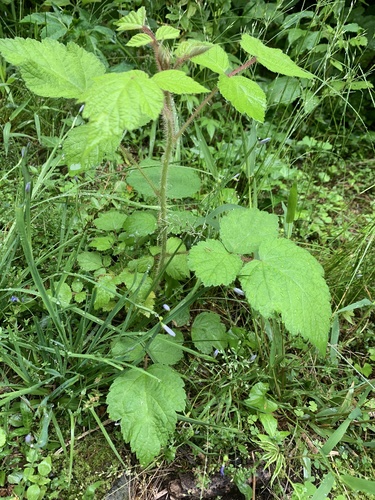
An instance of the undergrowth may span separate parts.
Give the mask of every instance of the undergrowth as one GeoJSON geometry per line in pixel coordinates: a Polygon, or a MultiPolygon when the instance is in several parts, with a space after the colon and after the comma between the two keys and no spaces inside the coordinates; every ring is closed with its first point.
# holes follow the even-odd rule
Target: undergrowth
{"type": "Polygon", "coordinates": [[[8,498],[103,498],[119,473],[130,480],[133,498],[151,498],[189,474],[196,498],[204,498],[215,480],[232,484],[231,494],[247,498],[335,499],[372,498],[374,491],[374,337],[374,191],[373,102],[371,58],[374,50],[374,13],[360,3],[328,2],[311,7],[293,4],[215,0],[207,3],[123,2],[16,2],[0,1],[1,33],[0,103],[3,144],[0,154],[1,213],[0,218],[0,373],[0,496],[8,498]]]}

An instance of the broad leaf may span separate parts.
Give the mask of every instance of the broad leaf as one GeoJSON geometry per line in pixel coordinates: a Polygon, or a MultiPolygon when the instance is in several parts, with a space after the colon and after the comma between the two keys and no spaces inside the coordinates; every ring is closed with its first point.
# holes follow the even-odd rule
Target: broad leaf
{"type": "Polygon", "coordinates": [[[122,134],[117,135],[105,136],[101,135],[100,130],[91,123],[76,127],[69,131],[68,135],[63,144],[64,159],[69,167],[69,174],[73,176],[92,167],[96,167],[105,159],[112,160],[116,158],[115,153],[119,146],[121,140],[122,134]]]}
{"type": "Polygon", "coordinates": [[[99,229],[106,231],[118,231],[122,229],[125,222],[127,218],[127,215],[119,212],[115,210],[112,210],[101,214],[98,218],[94,219],[93,224],[99,229]]]}
{"type": "Polygon", "coordinates": [[[219,314],[211,312],[205,312],[200,314],[196,317],[192,326],[191,334],[195,347],[205,354],[212,354],[213,349],[224,350],[228,344],[228,338],[225,326],[221,323],[219,314]]]}
{"type": "Polygon", "coordinates": [[[267,393],[269,390],[269,385],[262,382],[258,382],[252,387],[250,391],[249,398],[243,401],[245,405],[255,410],[266,413],[271,413],[277,410],[278,406],[275,402],[272,401],[267,398],[267,393]]]}
{"type": "Polygon", "coordinates": [[[158,28],[155,34],[156,39],[159,41],[167,40],[170,39],[174,39],[178,38],[180,34],[179,30],[173,27],[169,26],[163,26],[159,28],[158,28]]]}
{"type": "Polygon", "coordinates": [[[267,239],[274,239],[278,237],[278,216],[253,208],[252,209],[234,210],[223,217],[220,223],[220,233],[221,241],[229,252],[241,254],[249,254],[257,251],[261,242],[267,239]]]}
{"type": "MultiPolygon", "coordinates": [[[[169,166],[167,192],[168,197],[177,199],[191,197],[199,191],[200,187],[200,179],[197,173],[189,167],[177,166],[169,166]]],[[[154,190],[145,179],[141,172],[137,170],[133,170],[127,177],[128,184],[138,191],[141,195],[149,197],[156,197],[154,190]]],[[[140,164],[143,172],[155,188],[159,190],[161,179],[161,173],[162,167],[160,163],[152,160],[146,160],[140,164]]]]}
{"type": "Polygon", "coordinates": [[[7,61],[19,67],[23,78],[28,88],[36,94],[45,97],[59,97],[80,99],[81,95],[91,86],[94,77],[101,75],[105,72],[105,67],[95,56],[72,42],[66,46],[54,40],[47,38],[40,42],[30,39],[17,38],[11,39],[0,39],[0,52],[7,61]]]}
{"type": "Polygon", "coordinates": [[[186,246],[182,242],[182,240],[176,237],[172,237],[167,240],[167,248],[168,260],[173,255],[172,261],[169,261],[166,271],[166,273],[174,279],[179,281],[189,277],[190,273],[187,261],[187,257],[186,246]]]}
{"type": "Polygon", "coordinates": [[[101,268],[103,264],[102,265],[102,260],[101,255],[96,252],[84,252],[80,254],[79,254],[77,258],[78,263],[81,269],[85,271],[94,271],[101,268]]]}
{"type": "Polygon", "coordinates": [[[95,79],[94,83],[81,99],[86,103],[82,116],[92,119],[89,122],[95,124],[101,136],[108,137],[122,133],[124,129],[132,130],[142,126],[158,117],[163,107],[164,97],[162,90],[142,70],[134,70],[123,73],[109,73],[95,79]]]}
{"type": "Polygon", "coordinates": [[[113,308],[111,304],[111,300],[115,298],[116,291],[117,289],[115,281],[115,277],[111,275],[105,275],[99,277],[97,283],[95,287],[95,296],[94,309],[108,309],[107,306],[109,305],[111,310],[113,308]]]}
{"type": "Polygon", "coordinates": [[[145,25],[146,19],[146,10],[143,6],[136,11],[133,11],[128,14],[115,23],[118,27],[118,31],[126,31],[130,30],[141,29],[145,25]]]}
{"type": "Polygon", "coordinates": [[[174,431],[177,420],[176,411],[184,411],[186,396],[181,377],[172,369],[166,365],[154,364],[145,373],[138,370],[129,370],[117,378],[112,384],[107,397],[108,411],[110,418],[114,420],[120,420],[122,433],[125,441],[130,443],[132,451],[135,452],[142,466],[148,465],[168,442],[168,438],[174,431]],[[157,379],[150,377],[149,375],[157,376],[157,379]]]}
{"type": "Polygon", "coordinates": [[[167,335],[158,334],[154,339],[149,346],[148,353],[155,364],[156,363],[169,365],[173,365],[177,363],[181,360],[183,356],[183,352],[180,346],[183,344],[184,339],[182,333],[174,329],[176,336],[172,337],[167,335]]]}
{"type": "Polygon", "coordinates": [[[92,239],[94,240],[90,241],[89,246],[95,248],[100,251],[103,251],[108,250],[112,248],[115,242],[115,238],[111,235],[110,236],[98,237],[92,239]]]}
{"type": "Polygon", "coordinates": [[[154,215],[147,212],[135,211],[128,217],[124,225],[124,229],[130,237],[138,238],[152,234],[156,231],[157,227],[157,221],[154,215]]]}
{"type": "Polygon", "coordinates": [[[205,286],[209,286],[228,285],[234,281],[242,266],[242,259],[237,255],[230,254],[225,248],[221,242],[214,240],[207,240],[197,243],[190,251],[188,262],[190,269],[195,272],[198,278],[201,279],[205,286]]]}
{"type": "Polygon", "coordinates": [[[156,73],[152,78],[152,79],[161,89],[172,93],[179,94],[193,94],[209,92],[210,91],[198,83],[181,71],[171,69],[173,70],[167,70],[156,73]]]}
{"type": "Polygon", "coordinates": [[[267,90],[268,105],[277,104],[282,104],[287,105],[291,103],[300,97],[301,93],[300,83],[297,79],[289,77],[279,77],[272,81],[267,90]]]}
{"type": "Polygon", "coordinates": [[[355,477],[348,474],[341,474],[340,477],[344,484],[350,487],[352,490],[362,492],[375,497],[375,481],[368,480],[363,478],[355,477]]]}
{"type": "Polygon", "coordinates": [[[285,54],[279,49],[270,48],[266,46],[258,39],[247,34],[243,34],[240,44],[243,49],[252,56],[256,57],[257,61],[271,71],[289,76],[293,76],[310,79],[314,78],[314,75],[309,72],[302,69],[285,54]]]}
{"type": "Polygon", "coordinates": [[[312,255],[289,240],[280,239],[266,241],[259,246],[259,260],[254,260],[248,263],[243,267],[240,279],[242,287],[251,306],[266,318],[270,317],[275,313],[280,313],[287,329],[294,335],[300,334],[318,348],[322,355],[325,353],[329,333],[331,311],[329,290],[323,277],[323,269],[312,255]]]}
{"type": "Polygon", "coordinates": [[[245,113],[250,117],[260,122],[264,122],[266,103],[266,95],[258,84],[242,76],[237,76],[229,77],[225,75],[221,75],[219,78],[218,85],[220,92],[240,113],[245,113]]]}
{"type": "Polygon", "coordinates": [[[213,45],[210,49],[205,51],[201,54],[194,57],[191,60],[195,63],[208,68],[212,71],[219,74],[224,74],[230,68],[230,64],[228,56],[226,52],[218,45],[213,45]]]}
{"type": "Polygon", "coordinates": [[[140,33],[136,35],[135,35],[127,42],[126,46],[133,47],[139,47],[147,45],[151,43],[152,39],[148,34],[140,33]]]}

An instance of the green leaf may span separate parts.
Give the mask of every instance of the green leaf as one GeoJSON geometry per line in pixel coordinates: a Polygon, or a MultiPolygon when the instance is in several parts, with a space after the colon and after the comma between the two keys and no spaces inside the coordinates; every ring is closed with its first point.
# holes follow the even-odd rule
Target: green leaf
{"type": "Polygon", "coordinates": [[[145,25],[146,19],[146,10],[143,6],[136,11],[133,11],[128,14],[115,23],[118,27],[117,31],[126,31],[130,30],[141,29],[145,25]]]}
{"type": "MultiPolygon", "coordinates": [[[[200,190],[200,179],[197,173],[189,167],[177,166],[174,165],[169,167],[167,193],[168,198],[175,198],[177,199],[191,197],[200,190]]],[[[156,196],[152,188],[146,181],[143,175],[137,170],[133,170],[127,177],[128,184],[138,191],[141,195],[155,198],[156,196]]],[[[162,168],[160,163],[154,161],[146,160],[141,163],[142,171],[156,188],[160,188],[161,176],[161,172],[162,168]]]]}
{"type": "Polygon", "coordinates": [[[136,211],[131,214],[127,219],[124,225],[124,229],[130,237],[139,238],[145,236],[151,235],[156,231],[157,227],[157,221],[154,215],[150,213],[146,212],[136,211]]]}
{"type": "Polygon", "coordinates": [[[69,174],[73,176],[95,166],[98,166],[104,159],[111,160],[117,159],[115,153],[119,146],[121,141],[122,133],[117,136],[102,136],[98,128],[91,124],[85,124],[70,130],[66,139],[63,144],[63,148],[64,158],[69,167],[69,174]]]}
{"type": "Polygon", "coordinates": [[[354,477],[347,474],[340,474],[340,478],[343,482],[345,484],[355,491],[359,491],[371,495],[375,495],[375,481],[371,481],[366,479],[354,477]]]}
{"type": "Polygon", "coordinates": [[[195,40],[186,40],[179,43],[176,48],[174,55],[178,58],[185,60],[197,56],[206,52],[212,47],[212,44],[207,42],[202,42],[195,40]]]}
{"type": "Polygon", "coordinates": [[[267,47],[259,40],[247,34],[243,34],[240,44],[243,49],[252,56],[255,56],[258,62],[264,66],[270,71],[283,74],[289,76],[293,76],[310,79],[314,78],[314,75],[309,72],[302,69],[285,54],[279,49],[275,49],[267,47]]]}
{"type": "Polygon", "coordinates": [[[226,52],[218,45],[213,45],[213,46],[199,55],[196,56],[191,59],[194,63],[199,64],[199,65],[210,69],[214,72],[220,74],[225,74],[228,69],[230,69],[230,64],[228,56],[226,52]]]}
{"type": "Polygon", "coordinates": [[[145,350],[144,346],[141,342],[141,338],[134,338],[127,336],[126,337],[117,339],[113,342],[111,346],[111,350],[112,356],[118,358],[122,358],[126,361],[138,361],[143,358],[145,354],[145,350]]]}
{"type": "Polygon", "coordinates": [[[114,420],[120,420],[122,432],[125,441],[130,443],[132,451],[135,452],[142,466],[148,465],[160,451],[161,447],[166,445],[169,437],[174,431],[177,420],[177,411],[183,411],[185,407],[186,394],[183,388],[183,380],[175,371],[166,365],[154,364],[144,374],[138,370],[129,370],[115,380],[112,384],[107,397],[108,411],[110,418],[114,420]],[[147,373],[156,376],[159,380],[149,377],[147,373]]]}
{"type": "Polygon", "coordinates": [[[105,67],[95,56],[74,43],[70,41],[67,46],[47,37],[42,42],[17,37],[13,39],[0,39],[0,52],[7,61],[19,67],[23,78],[28,88],[36,94],[45,97],[59,97],[80,99],[83,93],[92,85],[94,77],[101,75],[105,72],[105,67]]]}
{"type": "Polygon", "coordinates": [[[98,218],[94,219],[93,224],[99,229],[106,231],[119,231],[122,229],[127,218],[127,215],[119,212],[115,210],[111,210],[100,215],[98,218]]]}
{"type": "Polygon", "coordinates": [[[209,90],[204,87],[185,74],[183,71],[175,70],[169,70],[161,71],[155,74],[152,79],[161,89],[172,93],[179,94],[192,94],[209,92],[209,90]]]}
{"type": "Polygon", "coordinates": [[[209,239],[200,243],[191,248],[188,260],[188,264],[191,270],[195,272],[198,278],[202,280],[204,286],[209,286],[228,285],[233,282],[237,275],[240,271],[242,266],[242,261],[239,256],[230,254],[225,248],[221,242],[209,239]]]}
{"type": "Polygon", "coordinates": [[[225,326],[221,323],[219,314],[211,312],[205,312],[199,314],[194,321],[191,330],[192,339],[196,348],[205,354],[211,354],[213,349],[224,350],[228,344],[228,338],[225,326]]]}
{"type": "Polygon", "coordinates": [[[79,254],[77,258],[78,263],[81,269],[85,271],[93,271],[98,269],[102,267],[102,260],[101,255],[95,252],[84,252],[80,254],[79,254]]]}
{"type": "Polygon", "coordinates": [[[220,233],[221,241],[229,252],[241,254],[249,254],[257,251],[262,241],[270,239],[276,239],[278,236],[278,216],[253,208],[251,209],[235,210],[230,212],[221,219],[220,226],[220,233]]]}
{"type": "Polygon", "coordinates": [[[300,84],[299,80],[289,77],[278,77],[270,84],[267,90],[268,105],[275,104],[280,104],[287,105],[291,103],[300,97],[301,93],[300,84]]]}
{"type": "Polygon", "coordinates": [[[329,291],[323,277],[323,269],[312,255],[289,240],[277,239],[262,242],[259,247],[259,260],[254,260],[248,263],[243,267],[240,279],[242,287],[251,306],[266,318],[270,317],[275,313],[280,313],[287,329],[294,335],[300,334],[318,348],[321,354],[324,355],[327,344],[331,312],[329,291]]]}
{"type": "Polygon", "coordinates": [[[117,288],[115,282],[114,276],[110,275],[103,275],[105,276],[100,276],[96,285],[95,288],[96,295],[95,296],[94,309],[106,308],[110,302],[115,296],[117,288]]]}
{"type": "Polygon", "coordinates": [[[6,433],[5,429],[1,427],[0,430],[0,448],[1,448],[5,445],[6,441],[7,434],[6,433]]]}
{"type": "Polygon", "coordinates": [[[26,495],[26,499],[29,500],[39,500],[41,492],[39,485],[35,484],[33,484],[27,488],[26,495]]]}
{"type": "Polygon", "coordinates": [[[139,47],[147,45],[151,43],[152,42],[152,38],[147,34],[141,33],[135,35],[127,42],[126,46],[133,47],[139,47]]]}
{"type": "Polygon", "coordinates": [[[173,27],[169,26],[163,26],[159,28],[158,28],[155,34],[156,40],[161,41],[170,39],[174,39],[178,38],[180,34],[179,30],[173,27]]]}
{"type": "Polygon", "coordinates": [[[266,95],[258,84],[242,76],[237,76],[229,77],[225,75],[220,75],[218,83],[218,87],[222,96],[226,99],[241,113],[245,113],[250,117],[260,122],[264,122],[266,103],[266,95]]]}
{"type": "Polygon", "coordinates": [[[70,286],[66,283],[62,283],[57,289],[56,298],[59,304],[63,307],[68,307],[72,299],[72,292],[70,286]]]}
{"type": "Polygon", "coordinates": [[[180,346],[183,344],[184,339],[182,333],[177,330],[174,330],[176,336],[172,337],[165,335],[158,334],[154,339],[148,348],[148,352],[150,356],[154,363],[158,363],[168,365],[173,365],[179,362],[183,357],[183,352],[180,346]]]}
{"type": "Polygon", "coordinates": [[[269,389],[269,385],[265,383],[258,382],[251,388],[250,393],[248,399],[244,400],[244,404],[249,407],[260,411],[266,413],[271,413],[277,410],[278,406],[275,402],[272,401],[267,398],[267,393],[269,389]]]}
{"type": "Polygon", "coordinates": [[[99,237],[93,238],[93,239],[89,244],[89,246],[95,248],[100,251],[104,251],[113,248],[114,242],[115,244],[115,239],[114,237],[110,235],[110,236],[99,237]]]}
{"type": "Polygon", "coordinates": [[[134,70],[123,73],[109,73],[96,78],[94,83],[81,98],[86,104],[83,112],[83,116],[91,119],[90,124],[94,123],[97,128],[99,137],[108,137],[121,134],[124,129],[132,130],[158,118],[163,106],[164,96],[162,91],[153,80],[149,79],[147,74],[139,70],[134,70]]]}
{"type": "Polygon", "coordinates": [[[187,255],[186,246],[183,244],[181,239],[174,237],[167,239],[167,249],[168,258],[174,254],[173,258],[168,264],[166,271],[167,274],[176,280],[179,281],[189,277],[190,273],[187,261],[187,255]]]}

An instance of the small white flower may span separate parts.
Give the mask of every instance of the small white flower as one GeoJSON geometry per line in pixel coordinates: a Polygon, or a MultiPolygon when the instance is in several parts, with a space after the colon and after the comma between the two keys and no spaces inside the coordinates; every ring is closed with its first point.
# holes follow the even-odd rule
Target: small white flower
{"type": "Polygon", "coordinates": [[[233,292],[240,296],[245,296],[245,293],[239,288],[235,287],[234,289],[233,287],[233,292]]]}
{"type": "Polygon", "coordinates": [[[161,323],[162,327],[165,331],[167,333],[171,336],[174,337],[176,336],[175,332],[169,327],[163,323],[161,323]]]}
{"type": "Polygon", "coordinates": [[[169,311],[170,311],[170,307],[166,304],[162,304],[164,305],[162,306],[164,310],[169,311]]]}

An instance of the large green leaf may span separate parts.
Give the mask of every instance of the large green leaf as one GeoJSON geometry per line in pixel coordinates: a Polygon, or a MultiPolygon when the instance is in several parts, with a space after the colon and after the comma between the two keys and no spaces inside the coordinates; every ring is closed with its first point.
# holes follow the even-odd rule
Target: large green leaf
{"type": "Polygon", "coordinates": [[[157,227],[157,222],[156,217],[152,214],[148,212],[143,211],[136,211],[129,215],[124,225],[124,229],[130,237],[134,238],[138,238],[152,234],[156,231],[157,227]]]}
{"type": "Polygon", "coordinates": [[[99,128],[94,124],[90,123],[75,128],[69,131],[66,139],[63,144],[64,159],[69,167],[69,171],[70,175],[75,175],[92,167],[97,166],[105,159],[112,160],[116,158],[116,152],[121,141],[122,134],[106,136],[101,135],[99,128]]]}
{"type": "Polygon", "coordinates": [[[201,279],[205,286],[209,286],[228,285],[234,281],[242,266],[242,259],[237,255],[230,254],[225,248],[221,242],[214,240],[207,240],[197,243],[190,251],[188,262],[190,269],[195,272],[198,278],[201,279]]]}
{"type": "Polygon", "coordinates": [[[208,50],[204,50],[204,52],[190,59],[201,66],[206,67],[210,69],[214,72],[220,74],[224,74],[230,67],[229,59],[227,53],[218,45],[214,45],[208,50]]]}
{"type": "Polygon", "coordinates": [[[206,88],[201,85],[188,76],[182,71],[176,70],[170,69],[172,70],[167,70],[156,73],[152,78],[152,79],[161,89],[172,93],[179,94],[192,94],[210,92],[206,88]]]}
{"type": "Polygon", "coordinates": [[[224,216],[220,223],[220,234],[221,240],[229,252],[241,254],[249,254],[257,251],[261,242],[267,239],[274,239],[278,237],[278,216],[253,208],[252,209],[234,210],[224,216]]]}
{"type": "Polygon", "coordinates": [[[126,46],[133,47],[139,47],[144,46],[149,44],[153,41],[150,35],[144,33],[140,33],[135,35],[127,42],[126,46]]]}
{"type": "Polygon", "coordinates": [[[178,38],[180,34],[179,30],[173,27],[169,26],[163,26],[159,28],[158,28],[156,32],[155,33],[156,40],[161,41],[170,39],[174,39],[178,38]]]}
{"type": "Polygon", "coordinates": [[[195,347],[205,354],[212,354],[213,349],[224,350],[228,344],[228,338],[225,326],[221,323],[219,314],[211,312],[205,312],[198,315],[195,319],[192,326],[191,334],[195,347]]]}
{"type": "Polygon", "coordinates": [[[155,82],[150,79],[147,74],[139,70],[134,70],[123,73],[109,73],[96,78],[94,83],[82,97],[85,104],[83,116],[90,119],[90,123],[94,123],[102,137],[108,137],[122,133],[124,129],[132,130],[142,126],[158,117],[163,107],[164,96],[162,91],[155,82]]]}
{"type": "Polygon", "coordinates": [[[235,76],[229,77],[225,75],[220,75],[218,85],[220,92],[240,113],[245,113],[250,117],[260,122],[264,122],[266,103],[266,95],[258,84],[247,78],[242,76],[235,76]]]}
{"type": "Polygon", "coordinates": [[[120,420],[123,437],[126,442],[130,442],[132,451],[136,453],[141,465],[145,466],[149,464],[160,451],[161,447],[166,445],[169,437],[174,431],[177,420],[176,412],[184,410],[186,397],[181,376],[168,366],[154,363],[145,373],[138,370],[131,370],[127,371],[116,379],[111,386],[107,397],[108,411],[110,418],[114,420],[120,420]],[[156,379],[148,375],[153,375],[156,379]]]}
{"type": "Polygon", "coordinates": [[[302,69],[285,54],[279,49],[270,48],[266,46],[258,39],[247,34],[243,34],[240,44],[243,49],[252,56],[256,57],[257,61],[271,71],[289,76],[293,76],[310,79],[315,76],[309,72],[302,69]]]}
{"type": "Polygon", "coordinates": [[[95,220],[94,218],[93,224],[99,229],[106,231],[119,231],[122,229],[125,222],[127,218],[127,215],[118,211],[114,210],[110,210],[101,214],[95,220]]]}
{"type": "Polygon", "coordinates": [[[101,75],[105,72],[105,67],[93,54],[86,51],[75,43],[71,42],[66,46],[48,37],[41,42],[17,37],[13,39],[0,39],[0,52],[8,62],[20,67],[21,73],[28,88],[38,95],[48,97],[59,97],[80,99],[81,95],[91,86],[94,77],[101,75]]]}
{"type": "MultiPolygon", "coordinates": [[[[197,173],[189,167],[177,166],[174,165],[169,167],[168,176],[167,197],[177,199],[191,197],[199,191],[200,187],[200,179],[197,173]]],[[[141,195],[149,197],[156,197],[154,190],[139,170],[133,170],[127,177],[128,184],[138,191],[141,195]]],[[[146,160],[140,164],[143,172],[155,188],[159,190],[161,179],[161,173],[162,167],[160,163],[152,160],[146,160]]]]}
{"type": "Polygon", "coordinates": [[[295,335],[300,334],[318,348],[321,354],[325,353],[330,325],[331,310],[330,305],[330,296],[328,288],[323,277],[323,269],[312,255],[289,240],[281,239],[273,239],[261,243],[259,247],[259,260],[254,260],[246,264],[242,269],[240,279],[242,287],[251,306],[266,318],[270,317],[275,313],[280,313],[283,321],[289,332],[295,335]]]}

